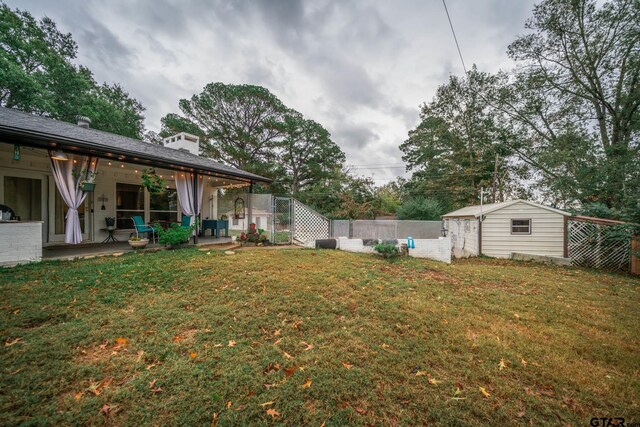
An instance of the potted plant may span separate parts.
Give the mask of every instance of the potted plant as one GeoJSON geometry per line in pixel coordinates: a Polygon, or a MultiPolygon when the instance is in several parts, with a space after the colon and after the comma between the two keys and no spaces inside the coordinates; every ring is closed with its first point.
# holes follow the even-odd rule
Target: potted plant
{"type": "Polygon", "coordinates": [[[138,236],[133,236],[129,238],[128,242],[131,247],[135,249],[145,248],[148,243],[149,243],[149,239],[145,238],[141,238],[138,236]]]}
{"type": "Polygon", "coordinates": [[[154,168],[148,168],[143,170],[141,175],[142,181],[142,186],[146,188],[151,194],[160,194],[164,192],[166,187],[166,184],[163,178],[160,177],[156,172],[154,168]]]}
{"type": "Polygon", "coordinates": [[[79,172],[73,172],[73,176],[78,180],[78,186],[82,191],[87,192],[93,192],[95,189],[95,179],[97,175],[97,172],[88,169],[84,169],[79,172]]]}

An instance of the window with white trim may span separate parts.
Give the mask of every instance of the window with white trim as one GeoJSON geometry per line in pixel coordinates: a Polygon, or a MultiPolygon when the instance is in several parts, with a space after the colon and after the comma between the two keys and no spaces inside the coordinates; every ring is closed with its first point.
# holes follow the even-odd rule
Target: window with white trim
{"type": "Polygon", "coordinates": [[[531,219],[511,219],[511,234],[515,234],[522,235],[526,234],[527,235],[531,234],[531,219]]]}

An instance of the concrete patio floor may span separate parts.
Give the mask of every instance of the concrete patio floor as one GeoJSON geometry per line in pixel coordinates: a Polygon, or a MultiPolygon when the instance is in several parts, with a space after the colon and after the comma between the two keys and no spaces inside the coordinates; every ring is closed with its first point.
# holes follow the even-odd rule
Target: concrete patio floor
{"type": "MultiPolygon", "coordinates": [[[[125,240],[124,242],[94,243],[85,243],[77,245],[65,244],[43,246],[42,260],[68,260],[72,259],[103,256],[126,253],[134,251],[125,240]]],[[[195,246],[200,247],[204,247],[214,245],[227,245],[231,243],[231,238],[225,237],[216,238],[207,236],[198,238],[198,242],[195,246]]],[[[157,243],[149,243],[146,248],[141,250],[147,251],[162,250],[166,248],[162,245],[157,243]]],[[[194,246],[192,241],[184,246],[194,246]]]]}

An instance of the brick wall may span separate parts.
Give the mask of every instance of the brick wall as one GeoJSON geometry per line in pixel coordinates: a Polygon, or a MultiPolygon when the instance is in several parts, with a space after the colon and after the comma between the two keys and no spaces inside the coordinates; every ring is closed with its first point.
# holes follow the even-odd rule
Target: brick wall
{"type": "Polygon", "coordinates": [[[42,221],[33,221],[35,222],[11,223],[0,223],[0,266],[8,266],[33,261],[40,261],[42,256],[42,221]]]}

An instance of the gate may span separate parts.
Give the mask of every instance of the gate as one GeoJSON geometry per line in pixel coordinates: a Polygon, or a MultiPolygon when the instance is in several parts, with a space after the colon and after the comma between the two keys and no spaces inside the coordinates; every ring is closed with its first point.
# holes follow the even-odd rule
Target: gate
{"type": "Polygon", "coordinates": [[[293,212],[292,199],[287,197],[273,197],[273,243],[279,245],[292,244],[292,220],[293,212]]]}
{"type": "Polygon", "coordinates": [[[632,265],[632,243],[631,236],[617,230],[613,221],[584,219],[579,217],[569,217],[568,222],[568,254],[573,265],[612,271],[619,271],[630,272],[632,265]]]}

